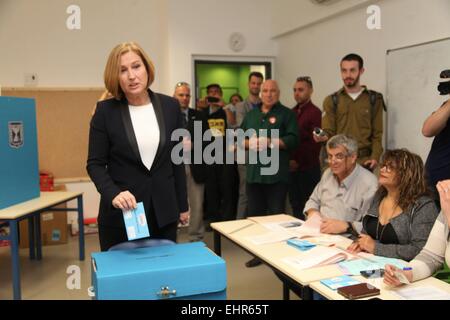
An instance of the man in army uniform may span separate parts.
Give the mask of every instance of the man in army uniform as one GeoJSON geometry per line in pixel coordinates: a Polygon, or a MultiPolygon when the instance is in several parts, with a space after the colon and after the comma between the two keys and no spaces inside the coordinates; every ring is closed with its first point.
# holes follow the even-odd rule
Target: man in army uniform
{"type": "Polygon", "coordinates": [[[356,139],[358,143],[358,163],[370,170],[375,170],[383,150],[382,146],[383,126],[383,109],[385,108],[382,94],[368,89],[360,84],[360,77],[364,73],[363,60],[358,54],[348,54],[340,61],[341,75],[344,84],[343,88],[333,94],[325,98],[323,105],[323,109],[322,128],[325,134],[324,136],[314,135],[315,142],[326,142],[328,139],[337,134],[344,134],[352,137],[356,139]]]}

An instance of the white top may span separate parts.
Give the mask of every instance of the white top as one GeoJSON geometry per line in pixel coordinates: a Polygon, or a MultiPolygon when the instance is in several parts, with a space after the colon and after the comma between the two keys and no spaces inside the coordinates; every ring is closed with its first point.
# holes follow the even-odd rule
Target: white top
{"type": "Polygon", "coordinates": [[[355,101],[364,90],[363,87],[359,92],[353,93],[348,93],[349,96],[355,101]]]}
{"type": "Polygon", "coordinates": [[[129,109],[132,123],[142,161],[149,171],[155,158],[160,139],[160,133],[158,124],[152,103],[141,106],[135,106],[129,105],[129,109]]]}
{"type": "Polygon", "coordinates": [[[431,276],[443,266],[445,261],[448,265],[450,262],[450,244],[449,227],[446,215],[441,211],[429,235],[427,242],[421,251],[410,263],[410,265],[413,269],[413,279],[414,281],[426,278],[431,276]]]}

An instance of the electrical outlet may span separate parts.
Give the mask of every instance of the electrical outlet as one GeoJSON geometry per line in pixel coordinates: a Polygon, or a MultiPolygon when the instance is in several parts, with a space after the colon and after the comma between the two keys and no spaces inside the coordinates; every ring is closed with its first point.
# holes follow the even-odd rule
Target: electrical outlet
{"type": "Polygon", "coordinates": [[[24,75],[25,80],[24,82],[25,86],[37,86],[38,82],[38,77],[37,73],[25,73],[25,77],[24,75]]]}

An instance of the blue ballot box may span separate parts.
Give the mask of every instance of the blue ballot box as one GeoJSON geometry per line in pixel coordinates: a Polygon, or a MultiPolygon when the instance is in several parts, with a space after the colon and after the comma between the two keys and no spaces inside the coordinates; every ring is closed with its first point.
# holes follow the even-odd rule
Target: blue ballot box
{"type": "Polygon", "coordinates": [[[36,119],[35,103],[34,99],[7,97],[0,97],[0,209],[41,196],[40,195],[38,159],[36,119]]]}
{"type": "Polygon", "coordinates": [[[130,300],[189,299],[215,299],[226,300],[226,268],[225,261],[208,249],[202,241],[191,243],[177,244],[135,249],[92,253],[92,288],[96,299],[103,300],[130,300]]]}

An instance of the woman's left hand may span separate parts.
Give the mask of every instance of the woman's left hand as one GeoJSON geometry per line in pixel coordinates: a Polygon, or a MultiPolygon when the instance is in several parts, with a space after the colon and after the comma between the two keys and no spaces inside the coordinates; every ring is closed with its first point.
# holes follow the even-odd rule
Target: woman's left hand
{"type": "Polygon", "coordinates": [[[375,242],[369,235],[361,234],[359,239],[357,240],[360,247],[363,251],[374,254],[373,253],[375,252],[375,242]]]}
{"type": "Polygon", "coordinates": [[[190,210],[188,210],[188,211],[180,213],[180,216],[179,221],[182,225],[186,225],[189,221],[190,215],[190,210]]]}

